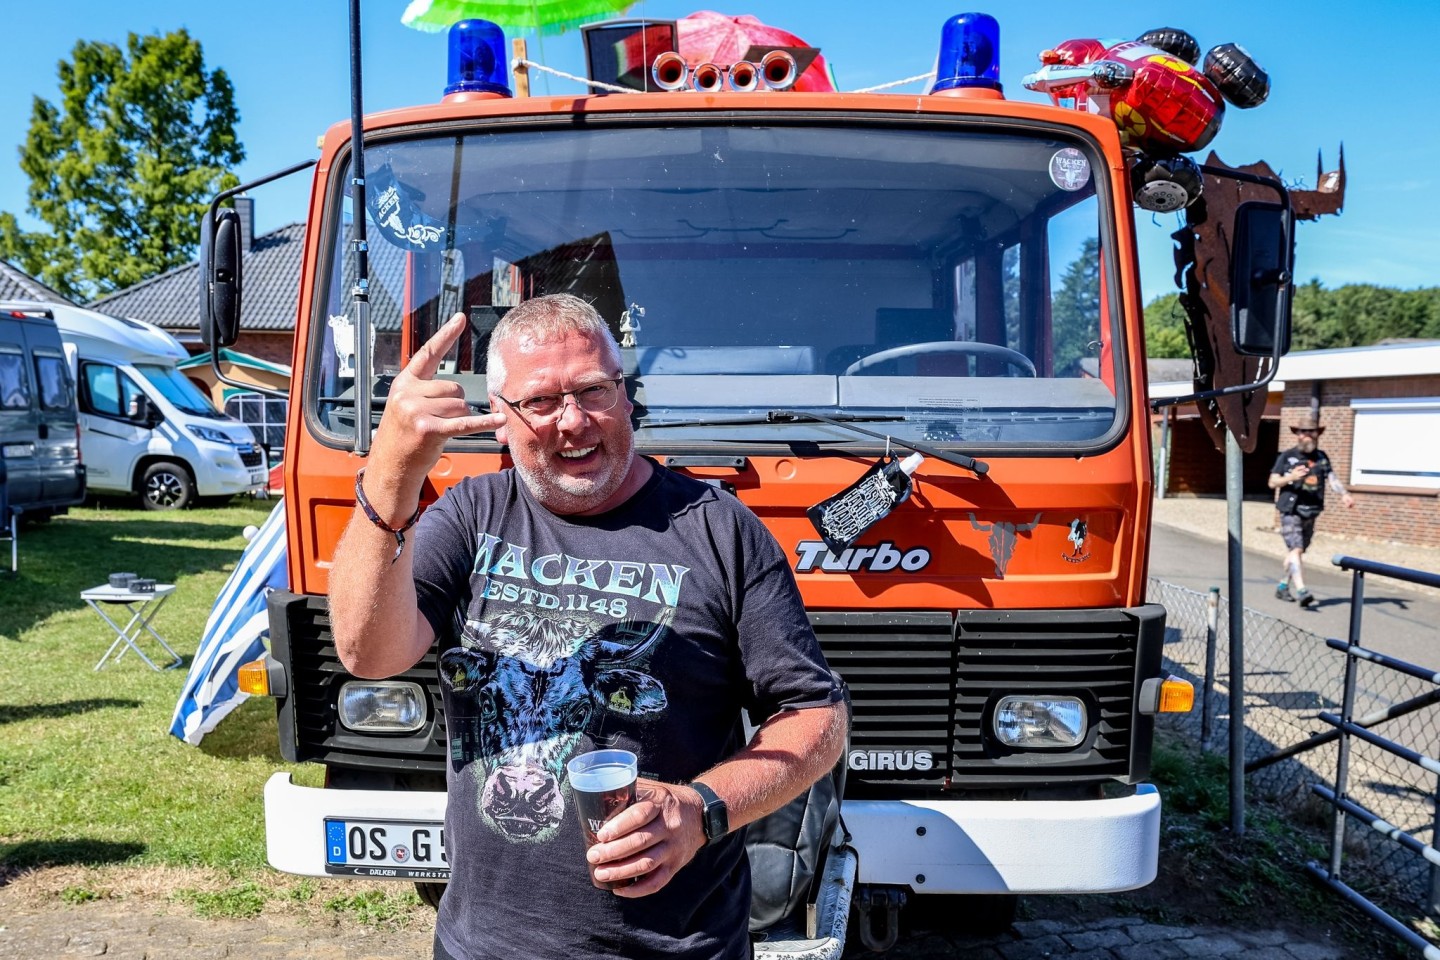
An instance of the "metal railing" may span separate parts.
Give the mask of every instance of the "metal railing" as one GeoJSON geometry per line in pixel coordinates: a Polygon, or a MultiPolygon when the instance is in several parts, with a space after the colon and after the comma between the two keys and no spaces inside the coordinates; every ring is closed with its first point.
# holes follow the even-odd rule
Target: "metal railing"
{"type": "MultiPolygon", "coordinates": [[[[1354,733],[1356,729],[1434,756],[1440,749],[1440,724],[1429,709],[1440,701],[1434,676],[1424,670],[1398,671],[1375,658],[1344,654],[1353,644],[1328,639],[1247,607],[1243,612],[1245,658],[1243,756],[1230,759],[1244,765],[1249,794],[1284,809],[1292,822],[1320,837],[1333,832],[1336,813],[1311,784],[1337,782],[1339,751],[1323,747],[1347,738],[1345,798],[1365,809],[1372,817],[1432,848],[1436,831],[1437,774],[1354,733]],[[1338,710],[1353,725],[1349,734],[1324,718],[1338,710]],[[1344,714],[1346,689],[1353,690],[1348,714],[1344,714]]],[[[1164,651],[1167,669],[1196,683],[1198,705],[1190,714],[1162,714],[1162,727],[1209,750],[1228,741],[1230,722],[1228,673],[1215,673],[1214,664],[1226,664],[1229,652],[1229,601],[1215,589],[1206,595],[1152,578],[1148,598],[1167,607],[1167,631],[1164,651]]],[[[1434,912],[1430,863],[1374,830],[1349,832],[1345,848],[1364,871],[1364,888],[1376,899],[1411,903],[1434,912]]],[[[1337,557],[1349,569],[1391,575],[1400,568],[1337,557]]],[[[1404,570],[1408,582],[1440,586],[1440,576],[1404,570]]],[[[1358,634],[1363,597],[1352,608],[1352,630],[1358,634]]]]}
{"type": "Polygon", "coordinates": [[[1321,882],[1426,957],[1440,958],[1440,949],[1342,879],[1348,824],[1353,819],[1409,856],[1428,877],[1426,908],[1433,913],[1440,907],[1440,853],[1434,846],[1440,807],[1440,763],[1430,755],[1437,751],[1434,728],[1420,739],[1399,740],[1376,732],[1377,722],[1362,723],[1373,715],[1357,712],[1361,665],[1388,671],[1430,687],[1412,700],[1405,717],[1434,702],[1431,698],[1440,690],[1440,673],[1366,648],[1361,644],[1366,574],[1372,574],[1431,587],[1440,587],[1439,575],[1343,556],[1335,558],[1334,564],[1352,573],[1351,613],[1347,640],[1329,639],[1326,645],[1344,654],[1343,696],[1340,715],[1325,711],[1318,718],[1335,728],[1338,735],[1333,788],[1316,782],[1311,791],[1334,808],[1329,863],[1308,862],[1307,869],[1321,882]],[[1362,745],[1403,763],[1428,781],[1431,815],[1428,823],[1396,824],[1367,806],[1365,793],[1352,778],[1352,763],[1362,779],[1368,771],[1357,749],[1362,745]]]}

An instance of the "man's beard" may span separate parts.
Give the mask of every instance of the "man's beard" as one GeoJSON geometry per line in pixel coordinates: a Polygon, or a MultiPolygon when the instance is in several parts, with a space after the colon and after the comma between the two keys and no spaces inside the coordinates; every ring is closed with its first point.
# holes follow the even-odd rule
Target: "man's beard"
{"type": "Polygon", "coordinates": [[[515,468],[535,498],[550,511],[562,516],[585,513],[601,505],[623,485],[632,464],[635,446],[633,434],[626,434],[622,456],[613,459],[607,458],[610,472],[600,477],[573,477],[549,470],[534,471],[517,458],[514,462],[515,468]]]}

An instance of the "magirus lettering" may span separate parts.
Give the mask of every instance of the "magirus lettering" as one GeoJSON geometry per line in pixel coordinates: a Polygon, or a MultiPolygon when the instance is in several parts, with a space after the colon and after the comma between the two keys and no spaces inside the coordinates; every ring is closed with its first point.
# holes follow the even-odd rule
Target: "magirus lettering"
{"type": "Polygon", "coordinates": [[[921,750],[850,750],[847,760],[848,769],[858,771],[911,771],[924,772],[934,768],[934,757],[930,752],[921,750]]]}
{"type": "Polygon", "coordinates": [[[823,541],[800,541],[796,548],[798,558],[795,568],[797,572],[810,572],[818,569],[825,572],[886,572],[898,569],[907,572],[915,572],[927,566],[931,559],[931,552],[925,547],[897,548],[893,542],[884,541],[874,546],[854,546],[843,551],[838,556],[829,550],[823,541]]]}

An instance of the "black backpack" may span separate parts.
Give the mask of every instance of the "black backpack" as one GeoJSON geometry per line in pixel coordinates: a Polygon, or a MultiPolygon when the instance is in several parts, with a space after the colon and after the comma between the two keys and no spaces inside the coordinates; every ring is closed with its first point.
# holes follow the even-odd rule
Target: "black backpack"
{"type": "MultiPolygon", "coordinates": [[[[848,737],[846,749],[833,769],[787,805],[748,826],[746,842],[751,871],[752,895],[749,928],[752,934],[765,930],[799,911],[811,900],[814,887],[823,870],[825,859],[837,827],[843,831],[840,813],[847,769],[848,737]]],[[[848,712],[853,712],[848,688],[838,674],[833,674],[843,693],[848,712]]]]}

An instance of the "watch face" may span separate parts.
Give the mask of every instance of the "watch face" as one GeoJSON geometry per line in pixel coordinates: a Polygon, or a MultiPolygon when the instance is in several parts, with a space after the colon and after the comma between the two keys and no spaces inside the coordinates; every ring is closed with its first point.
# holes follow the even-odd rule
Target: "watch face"
{"type": "Polygon", "coordinates": [[[705,804],[703,812],[703,825],[707,843],[716,841],[728,833],[728,812],[725,803],[708,786],[698,783],[691,784],[701,796],[705,804]]]}
{"type": "Polygon", "coordinates": [[[707,805],[706,812],[706,835],[711,840],[717,840],[727,832],[728,819],[726,809],[722,801],[717,801],[707,805]]]}

